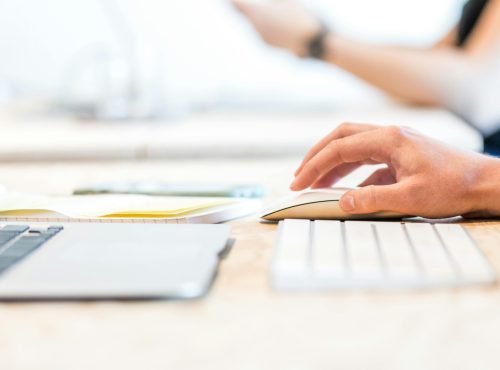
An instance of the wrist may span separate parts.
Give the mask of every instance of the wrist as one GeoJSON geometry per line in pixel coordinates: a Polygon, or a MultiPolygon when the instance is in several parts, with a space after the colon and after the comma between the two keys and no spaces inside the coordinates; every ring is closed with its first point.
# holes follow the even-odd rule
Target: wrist
{"type": "Polygon", "coordinates": [[[354,42],[353,40],[344,37],[336,33],[329,33],[324,41],[324,46],[325,54],[324,52],[323,60],[336,65],[342,68],[347,68],[352,61],[352,59],[346,59],[346,51],[350,51],[354,42]]]}
{"type": "Polygon", "coordinates": [[[482,156],[477,166],[477,173],[474,177],[468,191],[465,195],[470,201],[469,209],[471,214],[485,216],[500,216],[500,160],[496,158],[482,156]]]}

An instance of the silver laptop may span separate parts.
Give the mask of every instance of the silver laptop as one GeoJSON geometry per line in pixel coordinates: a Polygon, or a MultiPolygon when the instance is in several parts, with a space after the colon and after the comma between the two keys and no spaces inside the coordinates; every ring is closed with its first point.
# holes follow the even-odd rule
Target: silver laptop
{"type": "Polygon", "coordinates": [[[42,224],[0,223],[0,300],[49,299],[132,299],[155,298],[191,298],[200,296],[207,292],[215,275],[220,258],[228,244],[229,225],[177,225],[155,224],[98,224],[86,223],[42,224]]]}

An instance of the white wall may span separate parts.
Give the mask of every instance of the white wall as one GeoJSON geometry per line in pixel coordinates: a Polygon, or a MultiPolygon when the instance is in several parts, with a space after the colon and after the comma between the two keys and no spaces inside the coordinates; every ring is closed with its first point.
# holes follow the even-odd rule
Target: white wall
{"type": "MultiPolygon", "coordinates": [[[[133,48],[138,93],[146,96],[151,89],[162,90],[148,99],[164,99],[198,105],[223,100],[237,100],[237,96],[264,101],[276,97],[277,91],[287,90],[292,99],[307,100],[306,91],[314,91],[316,95],[327,96],[335,91],[336,71],[313,63],[301,63],[284,53],[270,49],[263,45],[245,21],[232,8],[226,0],[43,0],[5,0],[0,3],[0,80],[7,81],[18,91],[29,94],[35,93],[59,98],[61,94],[74,94],[90,99],[95,95],[100,96],[106,77],[112,81],[112,90],[121,88],[129,83],[129,50],[133,48]],[[114,16],[113,4],[119,4],[127,20],[132,36],[120,26],[120,19],[114,16]],[[107,67],[112,70],[111,76],[105,76],[107,67]]],[[[462,2],[458,0],[348,0],[314,0],[303,2],[309,7],[320,10],[333,23],[335,30],[358,38],[376,42],[391,42],[418,45],[429,44],[448,29],[456,20],[462,2]]],[[[314,101],[317,97],[309,93],[310,100],[314,101]]]]}

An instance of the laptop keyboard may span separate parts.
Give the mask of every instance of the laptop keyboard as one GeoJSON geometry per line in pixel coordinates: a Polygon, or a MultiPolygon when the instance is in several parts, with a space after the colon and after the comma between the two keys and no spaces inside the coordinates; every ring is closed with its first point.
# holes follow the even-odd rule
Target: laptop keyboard
{"type": "Polygon", "coordinates": [[[301,288],[419,288],[445,286],[459,286],[469,284],[491,283],[496,281],[495,271],[463,227],[455,224],[406,223],[392,222],[283,220],[279,226],[279,234],[275,247],[271,272],[273,285],[278,288],[288,289],[301,288]]]}
{"type": "Polygon", "coordinates": [[[7,225],[0,228],[0,274],[7,270],[44,244],[64,229],[62,226],[51,226],[47,228],[34,228],[24,225],[7,225]]]}

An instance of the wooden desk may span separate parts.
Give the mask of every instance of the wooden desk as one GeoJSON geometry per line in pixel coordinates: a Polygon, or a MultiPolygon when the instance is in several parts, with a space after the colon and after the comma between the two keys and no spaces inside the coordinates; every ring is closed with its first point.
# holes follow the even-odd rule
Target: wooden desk
{"type": "MultiPolygon", "coordinates": [[[[480,289],[424,291],[416,293],[370,293],[354,292],[286,295],[272,291],[268,283],[268,270],[276,226],[260,224],[252,218],[233,222],[233,236],[238,240],[228,258],[222,262],[219,274],[209,295],[201,300],[182,302],[25,303],[0,304],[0,370],[46,369],[55,370],[91,369],[246,370],[258,369],[351,370],[379,369],[384,370],[497,370],[500,365],[500,289],[493,287],[480,289]]],[[[284,193],[297,159],[221,161],[60,163],[50,164],[0,164],[0,181],[12,190],[66,193],[81,183],[114,179],[156,179],[184,181],[209,178],[226,180],[259,181],[268,185],[271,197],[284,193]]],[[[473,235],[500,272],[500,222],[468,223],[473,235]]]]}

